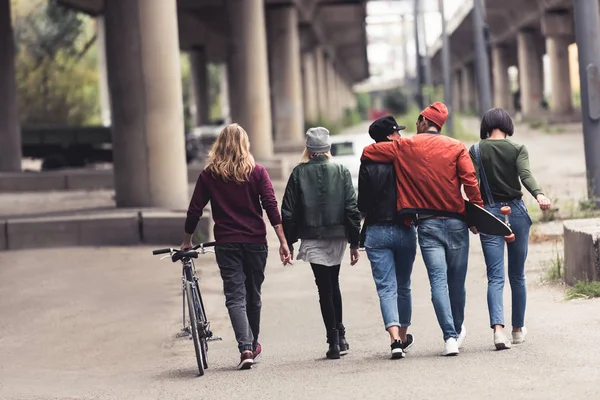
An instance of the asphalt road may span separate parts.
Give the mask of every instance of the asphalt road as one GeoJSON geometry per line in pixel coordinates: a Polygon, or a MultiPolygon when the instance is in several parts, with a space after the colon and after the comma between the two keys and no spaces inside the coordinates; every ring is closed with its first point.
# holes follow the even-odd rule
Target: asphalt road
{"type": "Polygon", "coordinates": [[[443,342],[430,301],[429,286],[423,263],[418,256],[413,277],[413,328],[416,342],[407,359],[389,361],[387,333],[383,329],[376,293],[365,253],[356,267],[344,262],[341,278],[347,336],[351,346],[350,354],[340,360],[325,360],[326,343],[313,276],[307,264],[301,263],[285,268],[278,263],[273,245],[263,292],[262,342],[265,356],[250,371],[236,371],[238,353],[222,295],[221,283],[213,255],[207,255],[199,267],[205,301],[214,332],[224,340],[210,343],[210,368],[204,377],[197,377],[192,341],[176,338],[181,321],[180,272],[178,265],[152,257],[149,248],[80,248],[0,253],[0,399],[9,399],[319,399],[392,399],[400,396],[417,399],[474,399],[495,398],[527,399],[600,398],[600,378],[600,300],[563,301],[562,290],[539,285],[540,264],[551,251],[548,244],[532,246],[528,267],[529,291],[527,323],[529,333],[527,343],[504,352],[494,351],[487,315],[485,270],[477,238],[473,240],[468,277],[466,323],[468,334],[461,355],[451,358],[440,357],[443,342]]]}

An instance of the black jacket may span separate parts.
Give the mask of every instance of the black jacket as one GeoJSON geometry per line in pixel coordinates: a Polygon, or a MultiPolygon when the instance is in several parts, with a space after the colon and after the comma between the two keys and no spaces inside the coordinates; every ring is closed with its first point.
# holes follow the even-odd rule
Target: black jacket
{"type": "Polygon", "coordinates": [[[329,161],[326,157],[322,156],[295,167],[288,181],[282,203],[282,216],[283,226],[287,242],[291,250],[293,244],[299,239],[318,239],[347,238],[352,248],[358,248],[360,237],[360,231],[361,215],[357,207],[356,196],[350,173],[346,167],[329,161]]]}
{"type": "Polygon", "coordinates": [[[394,222],[396,216],[397,200],[396,174],[392,163],[378,163],[367,161],[362,161],[359,172],[358,195],[358,208],[365,217],[365,225],[394,222]]]}
{"type": "Polygon", "coordinates": [[[360,244],[360,248],[364,246],[367,225],[391,223],[400,224],[410,226],[413,222],[415,216],[411,214],[401,215],[397,212],[397,190],[396,175],[394,167],[392,163],[378,163],[366,160],[361,163],[359,172],[358,207],[365,219],[361,233],[360,244]]]}

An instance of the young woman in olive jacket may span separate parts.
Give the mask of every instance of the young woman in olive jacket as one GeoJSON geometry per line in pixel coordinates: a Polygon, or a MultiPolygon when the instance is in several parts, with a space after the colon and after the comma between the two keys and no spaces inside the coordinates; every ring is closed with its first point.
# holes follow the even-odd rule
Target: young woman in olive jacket
{"type": "Polygon", "coordinates": [[[356,197],[350,173],[346,167],[330,161],[330,145],[329,131],[323,127],[310,128],[306,134],[306,147],[302,161],[293,171],[288,181],[282,204],[282,216],[285,235],[293,258],[293,244],[300,239],[301,243],[298,253],[297,259],[306,261],[311,264],[319,294],[320,307],[327,333],[328,350],[326,356],[331,359],[339,359],[341,355],[347,354],[349,346],[345,338],[345,330],[342,320],[342,301],[339,283],[340,266],[348,243],[350,243],[351,264],[355,265],[359,257],[358,249],[359,245],[361,216],[357,206],[356,197]]]}

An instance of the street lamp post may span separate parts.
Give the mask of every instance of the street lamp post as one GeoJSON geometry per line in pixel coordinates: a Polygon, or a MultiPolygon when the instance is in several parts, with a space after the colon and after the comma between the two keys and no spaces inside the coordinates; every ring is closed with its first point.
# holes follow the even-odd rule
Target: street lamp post
{"type": "Polygon", "coordinates": [[[453,136],[453,124],[452,101],[453,97],[452,90],[451,73],[450,50],[449,37],[448,39],[445,14],[444,9],[444,0],[438,0],[439,11],[441,18],[441,24],[442,30],[441,34],[442,40],[442,64],[443,70],[444,92],[444,101],[449,111],[446,125],[446,129],[449,135],[453,136]]]}

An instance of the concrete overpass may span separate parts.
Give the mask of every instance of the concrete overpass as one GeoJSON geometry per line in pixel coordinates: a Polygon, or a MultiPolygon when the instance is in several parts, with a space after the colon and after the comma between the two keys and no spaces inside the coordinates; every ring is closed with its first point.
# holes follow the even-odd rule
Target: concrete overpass
{"type": "MultiPolygon", "coordinates": [[[[538,118],[545,114],[542,108],[543,92],[543,72],[542,56],[547,53],[549,59],[551,88],[550,111],[551,118],[564,119],[572,118],[574,114],[571,91],[568,48],[575,40],[573,25],[572,0],[485,0],[486,20],[489,29],[490,61],[492,76],[493,105],[507,109],[513,109],[512,95],[510,88],[508,70],[511,66],[517,67],[519,72],[519,86],[521,94],[521,110],[524,118],[538,118]]],[[[453,109],[465,111],[478,109],[474,60],[473,0],[466,0],[448,24],[451,52],[451,64],[454,89],[453,109]]],[[[433,84],[443,83],[442,73],[441,52],[442,42],[440,37],[431,48],[433,84]]]]}
{"type": "MultiPolygon", "coordinates": [[[[259,161],[271,159],[275,151],[302,144],[304,120],[316,121],[322,118],[333,122],[340,121],[345,109],[355,107],[352,85],[369,77],[366,47],[366,0],[58,0],[64,5],[104,20],[104,38],[112,120],[116,201],[120,207],[160,207],[172,209],[186,209],[188,199],[184,147],[182,97],[179,50],[190,51],[199,123],[208,117],[208,93],[207,62],[224,63],[226,67],[232,120],[241,124],[249,132],[253,153],[259,161]]],[[[20,171],[21,155],[14,68],[14,50],[10,17],[10,0],[0,0],[0,91],[3,95],[0,110],[0,171],[20,171]]]]}

